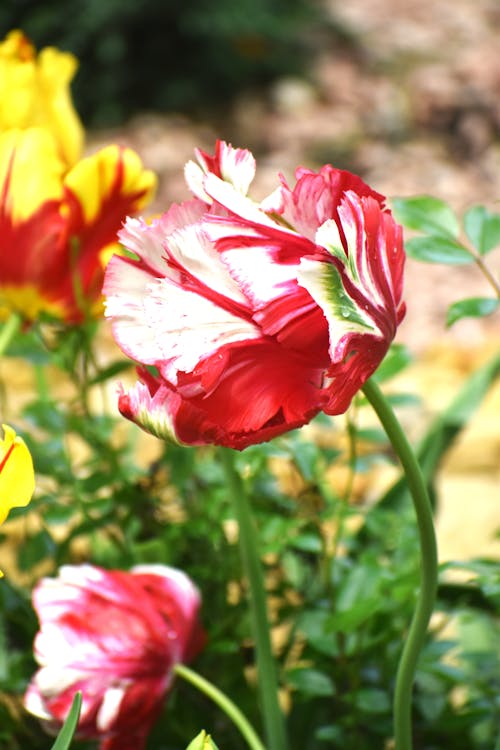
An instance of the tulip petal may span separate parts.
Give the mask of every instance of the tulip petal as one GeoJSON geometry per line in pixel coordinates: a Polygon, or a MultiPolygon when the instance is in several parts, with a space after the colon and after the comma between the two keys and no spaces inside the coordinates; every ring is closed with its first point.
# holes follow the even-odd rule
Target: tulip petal
{"type": "Polygon", "coordinates": [[[0,442],[0,524],[5,520],[10,510],[14,507],[24,507],[29,503],[33,494],[35,487],[34,470],[31,455],[24,441],[16,435],[12,428],[4,424],[3,428],[5,436],[0,442]]]}
{"type": "Polygon", "coordinates": [[[63,195],[62,179],[66,165],[58,157],[56,145],[48,132],[40,128],[29,128],[24,131],[15,128],[0,135],[0,177],[2,212],[2,225],[5,220],[4,216],[9,216],[13,225],[19,224],[38,212],[45,205],[58,203],[63,195]]]}
{"type": "Polygon", "coordinates": [[[350,190],[359,196],[370,197],[377,201],[382,209],[385,200],[383,196],[370,188],[361,178],[347,171],[335,169],[329,165],[324,165],[317,174],[310,169],[300,168],[296,170],[296,184],[291,191],[283,177],[281,180],[282,184],[271,196],[262,203],[262,208],[269,213],[275,213],[283,218],[287,225],[292,226],[301,235],[313,241],[317,230],[327,219],[337,219],[337,210],[343,195],[350,190]]]}
{"type": "Polygon", "coordinates": [[[73,219],[73,233],[79,237],[83,233],[89,237],[98,232],[107,238],[101,240],[101,244],[106,244],[114,238],[121,225],[122,217],[140,210],[151,198],[156,188],[157,180],[153,172],[143,169],[139,156],[133,150],[115,145],[110,145],[77,163],[66,175],[64,182],[67,192],[68,209],[73,219]]]}
{"type": "MultiPolygon", "coordinates": [[[[203,230],[200,224],[191,224],[170,234],[165,242],[163,268],[164,278],[156,278],[134,261],[116,257],[110,263],[105,289],[107,297],[106,315],[114,318],[113,330],[117,340],[129,355],[143,362],[160,366],[164,377],[173,383],[177,382],[177,371],[191,372],[202,359],[225,345],[260,338],[260,330],[251,322],[246,299],[232,279],[203,230]]],[[[132,247],[142,255],[136,239],[137,224],[130,224],[133,240],[132,247]]],[[[148,257],[151,258],[151,242],[147,241],[148,257]]],[[[127,243],[128,234],[124,231],[120,237],[127,243]]],[[[151,232],[145,231],[146,238],[158,229],[154,226],[151,232]]],[[[157,268],[161,263],[157,257],[155,261],[157,268]]]]}
{"type": "Polygon", "coordinates": [[[256,165],[255,160],[250,151],[233,147],[219,139],[216,143],[215,155],[212,157],[200,149],[195,149],[198,164],[189,160],[185,167],[185,176],[188,186],[195,196],[207,204],[211,203],[212,199],[204,189],[205,176],[210,173],[233,185],[238,192],[245,196],[254,177],[256,165]]]}
{"type": "Polygon", "coordinates": [[[35,639],[35,656],[40,666],[25,694],[25,707],[55,729],[65,719],[76,691],[82,692],[82,709],[78,725],[79,737],[99,738],[102,748],[143,748],[149,730],[159,711],[173,678],[172,666],[178,661],[190,659],[198,653],[204,642],[204,634],[198,622],[199,593],[188,577],[180,571],[162,565],[140,567],[130,572],[105,570],[86,564],[81,566],[62,566],[56,579],[42,579],[33,592],[33,603],[40,620],[40,629],[35,639]]]}
{"type": "Polygon", "coordinates": [[[35,49],[21,30],[12,30],[0,45],[0,97],[2,104],[0,111],[0,130],[19,128],[41,127],[51,136],[58,154],[67,166],[75,163],[81,154],[84,134],[81,122],[72,104],[69,87],[78,65],[75,57],[69,53],[50,47],[43,49],[37,58],[35,49]]]}

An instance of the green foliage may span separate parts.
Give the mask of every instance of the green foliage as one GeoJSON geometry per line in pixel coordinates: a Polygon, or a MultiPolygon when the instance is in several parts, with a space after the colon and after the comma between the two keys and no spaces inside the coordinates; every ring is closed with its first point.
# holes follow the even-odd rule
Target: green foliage
{"type": "Polygon", "coordinates": [[[118,124],[138,111],[192,111],[225,109],[233,97],[248,89],[266,85],[278,76],[305,73],[314,49],[315,32],[325,20],[319,4],[300,0],[206,0],[144,0],[140,3],[130,0],[71,0],[70,12],[63,12],[60,0],[26,0],[22,3],[8,0],[0,4],[0,28],[5,34],[10,28],[21,27],[39,47],[50,44],[72,52],[84,63],[75,80],[74,90],[77,107],[87,127],[118,124]]]}
{"type": "Polygon", "coordinates": [[[416,196],[409,198],[396,198],[391,201],[395,218],[408,228],[437,237],[448,238],[456,238],[459,231],[459,224],[456,217],[451,209],[445,202],[430,196],[416,196]]]}
{"type": "Polygon", "coordinates": [[[467,211],[464,217],[464,227],[468,238],[481,255],[485,255],[500,244],[500,214],[494,214],[484,207],[479,205],[472,208],[467,211]]]}
{"type": "Polygon", "coordinates": [[[448,309],[446,323],[448,327],[457,321],[465,317],[482,317],[490,315],[496,311],[500,304],[500,299],[496,299],[491,297],[475,297],[464,299],[452,304],[448,309]]]}
{"type": "MultiPolygon", "coordinates": [[[[10,523],[22,523],[23,537],[15,547],[18,575],[0,582],[0,745],[7,750],[69,748],[70,726],[54,746],[33,718],[20,711],[21,697],[36,667],[31,650],[38,623],[30,602],[31,590],[41,576],[54,574],[60,565],[88,560],[104,567],[126,569],[138,563],[163,563],[183,569],[198,585],[203,599],[202,619],[208,634],[207,646],[193,667],[230,696],[260,734],[262,727],[253,678],[255,666],[254,642],[235,530],[233,508],[216,448],[193,449],[155,444],[155,456],[146,460],[138,447],[139,431],[110,410],[95,406],[106,401],[107,388],[123,373],[124,363],[108,357],[101,367],[95,322],[66,332],[40,325],[19,337],[8,353],[25,359],[35,374],[36,393],[16,417],[16,427],[29,444],[37,471],[37,495],[30,505],[12,512],[2,530],[2,543],[9,544],[10,523]]],[[[357,397],[347,421],[319,415],[309,428],[242,451],[234,458],[254,508],[276,645],[280,684],[287,701],[290,750],[371,750],[391,742],[394,680],[403,642],[413,611],[420,566],[413,511],[405,482],[400,478],[376,501],[351,497],[354,478],[391,459],[391,450],[380,430],[357,426],[367,407],[365,399],[357,397]],[[327,477],[339,467],[350,475],[344,489],[327,477]]],[[[478,559],[442,567],[436,608],[437,618],[419,661],[414,699],[416,749],[488,750],[494,746],[500,724],[498,670],[498,613],[500,605],[500,577],[496,560],[478,559]],[[457,570],[468,579],[456,583],[457,570]]],[[[227,717],[190,685],[177,679],[148,741],[149,750],[177,750],[194,737],[188,750],[217,750],[205,728],[216,736],[219,747],[243,750],[245,742],[227,717]]],[[[439,503],[435,479],[443,458],[483,400],[500,371],[498,354],[473,374],[429,427],[416,450],[435,503],[439,503]]],[[[475,209],[465,231],[483,255],[491,245],[495,223],[490,214],[475,209]]],[[[375,377],[382,384],[404,371],[412,360],[407,348],[394,344],[375,377]]],[[[456,229],[442,203],[426,203],[425,227],[441,238],[456,229]]],[[[415,203],[405,215],[417,231],[423,204],[415,203]]],[[[394,394],[394,401],[415,409],[419,404],[408,394],[394,394]]],[[[73,740],[73,750],[95,750],[95,743],[73,740]]]]}
{"type": "Polygon", "coordinates": [[[449,205],[443,201],[429,196],[418,196],[409,198],[393,198],[392,205],[395,217],[408,229],[418,232],[418,236],[410,237],[405,243],[407,255],[417,261],[443,264],[452,266],[476,263],[478,268],[493,289],[495,296],[466,298],[453,303],[448,309],[446,323],[449,327],[465,317],[477,318],[490,315],[497,311],[500,304],[500,282],[495,274],[489,269],[484,260],[484,256],[500,244],[500,214],[491,212],[484,206],[474,206],[465,213],[461,223],[449,205]],[[462,223],[464,239],[460,237],[462,223]]]}

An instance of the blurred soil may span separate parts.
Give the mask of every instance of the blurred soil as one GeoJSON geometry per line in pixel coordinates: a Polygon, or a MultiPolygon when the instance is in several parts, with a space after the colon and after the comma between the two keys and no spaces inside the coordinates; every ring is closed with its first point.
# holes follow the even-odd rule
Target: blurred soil
{"type": "MultiPolygon", "coordinates": [[[[90,134],[88,151],[115,140],[136,148],[147,166],[159,173],[161,187],[150,213],[161,212],[172,202],[188,198],[181,170],[197,145],[211,152],[216,136],[255,151],[259,170],[251,193],[261,199],[275,188],[278,171],[291,180],[297,164],[315,168],[326,162],[356,172],[379,191],[390,197],[427,193],[445,200],[460,212],[478,203],[498,212],[500,196],[500,7],[498,0],[351,0],[347,3],[327,0],[331,22],[318,39],[318,56],[311,64],[307,80],[281,79],[266,93],[246,93],[216,121],[194,122],[182,114],[143,114],[120,129],[90,134]]],[[[490,295],[488,284],[476,268],[431,266],[408,261],[406,281],[407,315],[398,335],[415,356],[415,363],[401,377],[401,387],[421,395],[423,408],[402,414],[411,435],[417,439],[428,422],[446,406],[470,373],[497,350],[500,344],[500,315],[486,319],[461,321],[448,331],[444,325],[448,304],[464,297],[490,295]]],[[[441,496],[438,520],[441,559],[467,559],[475,555],[500,555],[500,542],[497,533],[500,523],[500,384],[496,384],[470,425],[447,456],[439,480],[441,496]]],[[[490,266],[498,276],[500,250],[488,256],[490,266]]],[[[145,438],[145,449],[154,451],[154,438],[145,438]]],[[[6,362],[0,363],[1,379],[8,377],[6,362]]]]}

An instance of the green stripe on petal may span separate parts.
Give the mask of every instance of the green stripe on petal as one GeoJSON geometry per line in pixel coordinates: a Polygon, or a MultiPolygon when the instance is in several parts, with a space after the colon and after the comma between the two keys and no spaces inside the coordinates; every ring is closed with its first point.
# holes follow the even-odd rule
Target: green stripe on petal
{"type": "Polygon", "coordinates": [[[306,289],[323,311],[329,324],[330,338],[332,345],[343,335],[347,333],[379,333],[372,320],[355,302],[345,291],[340,274],[333,264],[306,259],[302,259],[297,277],[299,284],[306,289]]]}
{"type": "Polygon", "coordinates": [[[118,407],[121,414],[135,423],[143,429],[156,437],[177,445],[183,445],[176,433],[172,411],[167,402],[166,393],[160,388],[153,397],[150,393],[149,388],[142,382],[138,381],[126,393],[120,383],[118,391],[118,407]]]}
{"type": "MultiPolygon", "coordinates": [[[[354,260],[354,253],[346,255],[336,221],[331,219],[324,222],[318,229],[316,233],[315,242],[326,249],[332,256],[340,260],[343,266],[346,266],[352,279],[356,281],[360,279],[358,273],[354,260]]],[[[356,228],[350,225],[344,227],[348,247],[356,248],[356,228]]]]}

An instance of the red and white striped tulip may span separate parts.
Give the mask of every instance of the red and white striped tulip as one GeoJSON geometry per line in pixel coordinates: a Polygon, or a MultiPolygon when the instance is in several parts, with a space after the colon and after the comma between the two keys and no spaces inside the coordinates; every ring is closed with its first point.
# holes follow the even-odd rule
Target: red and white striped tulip
{"type": "Polygon", "coordinates": [[[276,191],[260,204],[246,196],[255,171],[255,160],[250,152],[218,141],[214,157],[198,150],[198,163],[189,162],[184,174],[195,199],[172,207],[152,224],[129,218],[119,238],[136,257],[112,257],[105,278],[106,314],[112,321],[114,337],[124,352],[139,363],[139,382],[127,392],[122,389],[118,398],[121,413],[158,437],[190,445],[212,443],[242,449],[308,423],[320,410],[332,416],[344,412],[357,392],[380,364],[404,315],[402,296],[404,253],[401,227],[396,224],[382,197],[355,175],[326,165],[317,172],[299,167],[293,188],[282,178],[276,191]]]}
{"type": "Polygon", "coordinates": [[[59,729],[69,710],[76,691],[82,692],[82,708],[78,726],[78,737],[100,739],[100,750],[140,750],[145,747],[147,736],[162,707],[172,683],[174,664],[191,660],[203,646],[204,634],[198,620],[200,598],[196,587],[182,571],[161,565],[139,566],[129,572],[103,569],[86,564],[78,566],[62,566],[56,579],[43,578],[33,592],[33,602],[40,621],[40,629],[35,639],[34,652],[40,668],[31,681],[25,696],[25,707],[52,730],[59,729]]]}

